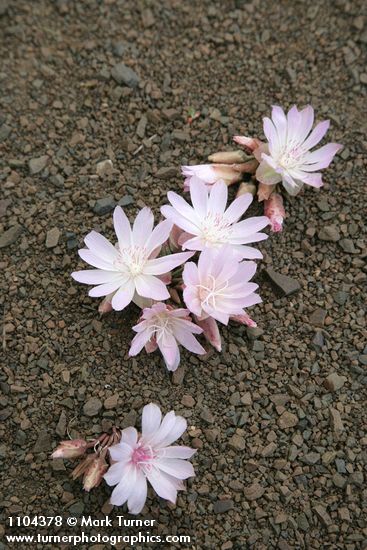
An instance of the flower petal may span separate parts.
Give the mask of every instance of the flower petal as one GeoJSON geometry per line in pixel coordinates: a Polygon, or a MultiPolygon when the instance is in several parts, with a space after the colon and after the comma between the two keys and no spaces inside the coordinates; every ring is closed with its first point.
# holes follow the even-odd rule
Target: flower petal
{"type": "Polygon", "coordinates": [[[132,238],[134,245],[139,246],[144,246],[147,240],[151,234],[153,230],[154,219],[153,214],[150,208],[144,206],[138,213],[134,222],[132,232],[132,238]]]}
{"type": "Polygon", "coordinates": [[[194,215],[194,211],[192,210],[193,213],[187,217],[183,215],[177,210],[173,207],[168,205],[161,206],[161,211],[162,215],[173,222],[174,224],[190,234],[197,234],[199,230],[198,224],[193,223],[194,215]]]}
{"type": "Polygon", "coordinates": [[[107,240],[104,236],[95,231],[91,231],[84,239],[84,241],[87,246],[95,255],[111,262],[115,259],[118,253],[116,249],[111,242],[107,240]]]}
{"type": "Polygon", "coordinates": [[[166,300],[170,296],[165,284],[161,280],[154,276],[145,273],[135,277],[134,281],[135,283],[136,291],[139,295],[147,298],[151,298],[155,300],[166,300]]]}
{"type": "Polygon", "coordinates": [[[215,213],[223,214],[226,208],[228,197],[228,186],[222,181],[220,180],[211,187],[210,192],[208,203],[208,211],[215,213]]]}
{"type": "Polygon", "coordinates": [[[134,490],[135,483],[136,477],[136,469],[132,466],[128,464],[124,468],[124,474],[119,484],[115,488],[111,494],[110,503],[114,505],[121,506],[126,502],[134,490]]]}
{"type": "Polygon", "coordinates": [[[132,242],[132,235],[130,223],[126,215],[121,207],[117,206],[114,211],[113,218],[114,227],[117,238],[119,243],[120,249],[130,246],[132,242]]]}
{"type": "Polygon", "coordinates": [[[230,205],[225,212],[225,217],[228,223],[232,223],[237,222],[240,218],[246,211],[252,202],[253,201],[253,197],[251,193],[245,193],[239,197],[234,200],[230,205]]]}
{"type": "Polygon", "coordinates": [[[194,252],[186,252],[184,253],[180,253],[172,254],[155,259],[151,260],[148,260],[144,269],[144,273],[148,275],[160,275],[169,272],[174,269],[180,265],[184,264],[187,260],[193,256],[194,252]]]}
{"type": "Polygon", "coordinates": [[[133,490],[130,495],[128,499],[128,510],[130,514],[139,514],[142,510],[145,504],[147,496],[147,481],[145,476],[142,471],[136,469],[136,476],[133,490]]]}
{"type": "Polygon", "coordinates": [[[121,432],[121,442],[125,443],[131,446],[132,447],[136,445],[138,437],[138,434],[136,429],[132,427],[124,428],[121,432]]]}
{"type": "Polygon", "coordinates": [[[177,478],[183,480],[195,476],[193,465],[189,462],[185,460],[177,458],[159,458],[156,463],[158,468],[162,471],[177,478]]]}
{"type": "Polygon", "coordinates": [[[158,405],[154,404],[155,403],[151,403],[143,407],[142,418],[142,433],[143,437],[148,437],[155,433],[159,428],[161,423],[162,417],[161,411],[158,405]]]}
{"type": "Polygon", "coordinates": [[[111,301],[112,306],[116,311],[120,311],[126,307],[132,300],[134,296],[135,290],[135,286],[132,280],[128,279],[124,284],[114,295],[111,301]]]}
{"type": "Polygon", "coordinates": [[[161,246],[164,242],[168,240],[173,224],[171,220],[166,219],[158,224],[154,229],[150,235],[148,239],[147,238],[148,233],[145,231],[145,239],[144,243],[147,250],[149,254],[157,248],[161,246]]]}
{"type": "Polygon", "coordinates": [[[325,120],[316,125],[316,126],[313,130],[308,138],[304,141],[303,146],[304,150],[308,150],[310,149],[319,143],[326,133],[330,125],[330,121],[329,120],[325,120]]]}
{"type": "Polygon", "coordinates": [[[157,469],[152,469],[147,475],[147,477],[154,490],[160,497],[165,499],[175,504],[177,497],[177,490],[175,485],[171,477],[167,475],[163,472],[157,469]]]}
{"type": "Polygon", "coordinates": [[[165,330],[161,339],[157,339],[157,343],[160,350],[163,356],[165,363],[169,371],[175,371],[179,364],[180,358],[180,354],[176,339],[175,339],[174,335],[165,330]]]}
{"type": "Polygon", "coordinates": [[[167,458],[173,458],[188,459],[192,457],[196,452],[198,450],[185,446],[170,446],[163,449],[162,450],[162,457],[167,458]]]}
{"type": "Polygon", "coordinates": [[[208,203],[208,191],[206,185],[198,181],[195,185],[190,185],[190,195],[192,204],[195,210],[200,218],[204,217],[207,213],[208,203]]]}
{"type": "Polygon", "coordinates": [[[89,290],[88,295],[91,297],[100,297],[109,295],[109,294],[113,293],[124,284],[124,280],[120,275],[119,279],[115,280],[115,281],[99,285],[89,290]]]}
{"type": "Polygon", "coordinates": [[[79,256],[86,262],[94,267],[108,271],[117,271],[112,262],[111,263],[108,259],[104,259],[96,255],[88,249],[84,248],[78,251],[79,256]]]}
{"type": "Polygon", "coordinates": [[[120,274],[116,272],[99,269],[94,269],[92,270],[85,270],[74,272],[71,275],[75,280],[81,283],[94,285],[98,284],[102,284],[115,281],[117,279],[121,278],[120,274]]]}

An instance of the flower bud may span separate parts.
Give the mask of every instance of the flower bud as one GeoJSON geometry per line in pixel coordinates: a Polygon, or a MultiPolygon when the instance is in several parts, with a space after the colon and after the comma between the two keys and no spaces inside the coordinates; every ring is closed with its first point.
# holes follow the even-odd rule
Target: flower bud
{"type": "Polygon", "coordinates": [[[88,448],[88,444],[85,440],[79,439],[72,440],[62,441],[52,454],[52,458],[62,458],[69,459],[78,457],[83,456],[88,448]]]}
{"type": "Polygon", "coordinates": [[[100,314],[103,314],[108,313],[113,310],[111,302],[112,296],[106,296],[101,302],[99,305],[98,310],[100,314]]]}
{"type": "Polygon", "coordinates": [[[168,290],[170,294],[171,299],[176,303],[176,304],[181,305],[181,302],[182,303],[179,295],[176,289],[174,288],[169,288],[168,290]]]}
{"type": "Polygon", "coordinates": [[[256,192],[256,186],[254,183],[248,182],[241,182],[237,192],[236,197],[237,198],[243,195],[243,194],[250,193],[254,196],[255,196],[256,192]]]}
{"type": "Polygon", "coordinates": [[[233,139],[236,143],[244,147],[252,152],[253,151],[257,149],[263,142],[255,138],[251,138],[244,136],[234,136],[233,139]]]}
{"type": "Polygon", "coordinates": [[[261,202],[268,199],[276,188],[276,185],[270,185],[262,183],[259,183],[258,189],[257,193],[258,201],[261,202]]]}
{"type": "Polygon", "coordinates": [[[203,333],[208,342],[218,351],[221,352],[222,347],[221,344],[221,338],[217,323],[215,319],[211,317],[208,317],[200,321],[196,316],[195,318],[196,324],[203,329],[203,333]]]}
{"type": "Polygon", "coordinates": [[[223,164],[213,164],[212,167],[215,172],[217,177],[217,181],[222,179],[228,186],[241,180],[242,176],[241,172],[240,172],[233,167],[233,165],[223,164]]]}
{"type": "Polygon", "coordinates": [[[238,151],[218,152],[213,154],[208,157],[208,161],[215,163],[231,164],[236,163],[242,163],[246,161],[248,157],[246,155],[242,150],[236,150],[238,151]]]}
{"type": "Polygon", "coordinates": [[[74,469],[71,474],[72,479],[75,480],[79,477],[84,474],[93,460],[98,456],[97,453],[91,453],[93,454],[88,454],[74,469]]]}
{"type": "Polygon", "coordinates": [[[283,199],[281,195],[277,193],[272,193],[268,200],[265,201],[264,206],[264,214],[269,218],[270,222],[271,230],[274,232],[278,232],[282,231],[283,221],[286,215],[283,204],[283,199]]]}
{"type": "Polygon", "coordinates": [[[231,316],[230,319],[241,324],[243,324],[253,328],[257,327],[257,323],[250,318],[247,313],[246,313],[239,315],[231,316]]]}
{"type": "Polygon", "coordinates": [[[172,227],[169,237],[169,243],[171,251],[174,252],[181,249],[181,247],[179,243],[179,239],[182,234],[184,231],[180,228],[174,224],[172,227]]]}
{"type": "Polygon", "coordinates": [[[254,174],[256,171],[258,167],[259,163],[256,159],[252,159],[248,161],[243,163],[237,164],[233,164],[232,167],[235,170],[242,173],[249,173],[254,174]]]}
{"type": "Polygon", "coordinates": [[[84,475],[83,482],[83,487],[85,491],[89,492],[93,488],[98,486],[101,482],[104,474],[105,474],[109,467],[105,459],[105,452],[102,453],[91,461],[84,475]]]}

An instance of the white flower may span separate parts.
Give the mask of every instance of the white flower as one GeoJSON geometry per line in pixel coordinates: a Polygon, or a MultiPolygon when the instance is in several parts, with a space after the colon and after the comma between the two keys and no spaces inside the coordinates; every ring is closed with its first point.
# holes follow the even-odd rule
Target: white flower
{"type": "Polygon", "coordinates": [[[271,119],[267,117],[264,118],[264,132],[268,140],[268,144],[262,144],[253,151],[260,164],[256,172],[256,178],[262,183],[270,185],[282,182],[285,188],[290,195],[298,194],[304,183],[314,187],[319,187],[323,185],[321,174],[318,170],[328,167],[336,153],[341,150],[342,146],[336,143],[330,143],[312,152],[309,150],[319,143],[326,133],[330,124],[328,120],[321,122],[311,131],[314,121],[314,109],[309,105],[299,112],[295,105],[290,110],[286,116],[281,106],[273,106],[271,119]]]}
{"type": "Polygon", "coordinates": [[[197,250],[201,251],[207,248],[221,248],[225,245],[230,245],[240,258],[262,258],[261,252],[244,244],[261,241],[267,238],[266,234],[257,232],[269,224],[268,218],[264,216],[250,218],[239,222],[238,221],[252,202],[253,198],[251,194],[247,193],[235,199],[230,206],[226,209],[228,194],[227,185],[221,181],[217,182],[209,190],[199,179],[195,184],[190,186],[190,195],[193,206],[189,205],[182,197],[173,192],[167,193],[171,205],[166,205],[161,208],[162,214],[187,233],[187,238],[182,245],[182,249],[197,250]]]}
{"type": "Polygon", "coordinates": [[[111,458],[114,462],[105,475],[104,478],[109,485],[116,485],[111,496],[111,504],[121,506],[127,501],[129,513],[134,514],[139,514],[143,508],[147,497],[147,479],[157,494],[175,504],[177,496],[177,491],[184,489],[183,480],[195,475],[193,466],[185,460],[191,457],[196,451],[188,447],[170,445],[179,438],[187,428],[187,422],[183,417],[175,415],[174,411],[169,412],[162,420],[160,408],[152,403],[143,407],[142,422],[142,433],[139,437],[137,430],[132,427],[122,430],[120,443],[109,448],[111,458]]]}
{"type": "Polygon", "coordinates": [[[72,276],[76,281],[87,284],[97,285],[89,291],[89,296],[94,297],[113,295],[110,301],[114,310],[122,310],[133,300],[138,301],[138,297],[149,298],[156,300],[164,300],[170,298],[165,283],[157,277],[164,274],[184,263],[193,253],[179,253],[157,258],[157,251],[168,238],[173,224],[167,220],[160,223],[153,229],[154,219],[150,208],[143,208],[138,214],[131,230],[129,220],[121,208],[117,206],[114,212],[114,226],[118,241],[117,245],[113,246],[107,239],[97,232],[93,231],[86,236],[84,240],[88,248],[79,250],[79,254],[82,259],[97,269],[74,272],[72,276]]]}
{"type": "Polygon", "coordinates": [[[178,344],[180,344],[191,352],[199,354],[206,354],[205,350],[199,343],[194,336],[194,334],[200,334],[203,330],[192,322],[187,309],[175,309],[162,303],[156,303],[150,308],[145,308],[138,324],[132,328],[137,334],[133,339],[129,353],[130,356],[135,356],[145,347],[148,353],[152,352],[158,347],[162,354],[168,370],[175,371],[179,365],[180,359],[180,354],[178,344]]]}

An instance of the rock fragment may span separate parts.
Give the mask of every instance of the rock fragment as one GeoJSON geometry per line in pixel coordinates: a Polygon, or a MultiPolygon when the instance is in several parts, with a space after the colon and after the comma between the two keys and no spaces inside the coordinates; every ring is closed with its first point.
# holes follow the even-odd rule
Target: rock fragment
{"type": "Polygon", "coordinates": [[[110,159],[106,159],[97,163],[96,170],[97,175],[101,177],[103,177],[112,173],[113,169],[113,163],[110,159]]]}
{"type": "Polygon", "coordinates": [[[339,434],[344,431],[344,426],[342,421],[341,416],[338,410],[332,407],[331,406],[329,410],[330,414],[330,422],[332,429],[335,433],[339,434]]]}
{"type": "Polygon", "coordinates": [[[29,166],[30,174],[34,175],[40,172],[47,166],[49,159],[48,155],[43,155],[43,156],[31,159],[29,162],[29,166]]]}
{"type": "Polygon", "coordinates": [[[111,74],[115,81],[119,84],[124,84],[131,88],[136,88],[139,83],[139,78],[135,71],[121,62],[113,67],[111,74]]]}
{"type": "Polygon", "coordinates": [[[290,412],[286,411],[281,414],[278,420],[278,424],[281,429],[285,429],[293,427],[297,425],[299,420],[297,416],[298,415],[296,415],[290,412]]]}
{"type": "Polygon", "coordinates": [[[256,482],[251,485],[244,488],[244,494],[246,499],[250,501],[253,501],[258,499],[261,498],[265,491],[265,488],[260,485],[260,484],[256,482]]]}
{"type": "Polygon", "coordinates": [[[104,215],[110,212],[114,209],[115,205],[115,201],[113,197],[112,196],[108,196],[101,199],[98,199],[95,204],[93,208],[93,211],[98,215],[104,215]]]}
{"type": "Polygon", "coordinates": [[[335,242],[339,241],[340,237],[339,228],[335,225],[331,225],[329,226],[325,226],[318,232],[318,236],[320,240],[326,241],[335,242]]]}
{"type": "Polygon", "coordinates": [[[331,392],[337,391],[342,388],[345,383],[348,379],[344,376],[340,376],[335,372],[334,372],[327,376],[328,377],[324,380],[323,384],[326,389],[331,392]]]}
{"type": "Polygon", "coordinates": [[[214,511],[214,513],[218,514],[220,513],[224,513],[234,508],[234,504],[233,500],[227,499],[229,500],[219,500],[215,502],[213,507],[214,511]]]}
{"type": "Polygon", "coordinates": [[[237,450],[243,450],[246,448],[246,444],[245,439],[241,436],[237,434],[234,434],[230,439],[228,443],[228,444],[232,449],[237,450]]]}
{"type": "Polygon", "coordinates": [[[96,397],[92,397],[85,403],[83,407],[83,411],[86,416],[92,417],[97,415],[101,409],[102,407],[102,402],[97,398],[96,397]]]}
{"type": "Polygon", "coordinates": [[[284,296],[289,296],[298,292],[301,288],[301,287],[298,281],[288,276],[278,273],[272,269],[269,268],[265,270],[265,274],[270,280],[279,292],[284,296]]]}
{"type": "Polygon", "coordinates": [[[54,227],[47,232],[46,239],[46,248],[53,248],[57,246],[58,244],[61,233],[59,229],[56,227],[54,227]]]}
{"type": "Polygon", "coordinates": [[[0,235],[0,248],[3,248],[9,246],[14,243],[15,243],[21,234],[23,230],[22,226],[18,224],[16,224],[0,235]]]}

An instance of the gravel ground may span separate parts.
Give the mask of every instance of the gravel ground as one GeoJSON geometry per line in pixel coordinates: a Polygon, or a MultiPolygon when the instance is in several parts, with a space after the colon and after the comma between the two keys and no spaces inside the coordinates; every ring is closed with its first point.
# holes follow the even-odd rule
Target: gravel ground
{"type": "MultiPolygon", "coordinates": [[[[367,440],[365,414],[367,349],[363,307],[366,285],[363,203],[366,198],[366,59],[367,23],[362,0],[279,1],[77,0],[0,0],[0,97],[0,235],[4,325],[0,380],[1,394],[0,456],[2,463],[1,504],[5,517],[26,514],[103,516],[110,489],[104,485],[89,494],[82,494],[80,483],[69,481],[70,464],[49,461],[50,451],[67,432],[90,437],[115,423],[125,427],[139,421],[142,406],[151,400],[185,415],[190,425],[184,442],[199,449],[193,460],[197,473],[174,507],[155,497],[148,499],[144,515],[155,519],[158,526],[150,532],[192,535],[193,544],[181,548],[214,549],[367,549],[365,462],[367,440]],[[183,353],[183,364],[172,379],[156,354],[128,359],[127,350],[138,310],[98,317],[98,302],[87,297],[87,288],[73,282],[69,273],[82,265],[76,253],[84,235],[93,228],[112,236],[111,210],[119,200],[131,218],[143,204],[153,207],[157,220],[168,189],[181,189],[180,164],[205,161],[207,154],[230,146],[232,134],[262,135],[262,120],[274,103],[284,106],[312,103],[319,118],[331,118],[330,139],[346,146],[325,174],[326,185],[319,191],[310,189],[287,205],[286,231],[260,244],[265,257],[258,267],[263,303],[251,310],[259,325],[256,330],[235,326],[223,330],[224,353],[211,352],[203,358],[183,353]],[[264,272],[270,268],[299,282],[300,290],[291,296],[279,296],[264,272]],[[113,172],[99,176],[95,165],[108,157],[113,163],[113,172]],[[92,397],[97,399],[92,417],[86,416],[84,406],[92,397]],[[187,125],[189,108],[202,112],[200,118],[187,125]]],[[[99,544],[79,546],[99,550],[108,547],[99,544]]]]}

